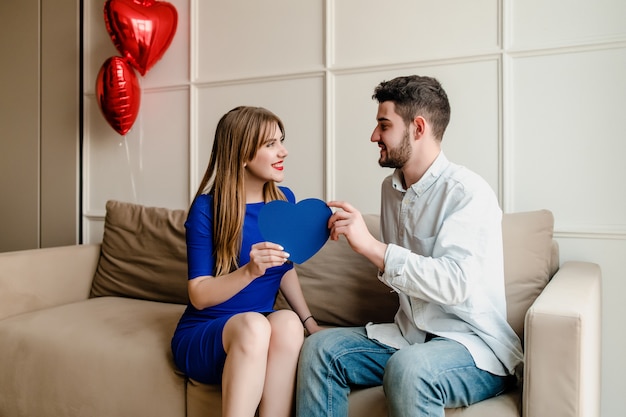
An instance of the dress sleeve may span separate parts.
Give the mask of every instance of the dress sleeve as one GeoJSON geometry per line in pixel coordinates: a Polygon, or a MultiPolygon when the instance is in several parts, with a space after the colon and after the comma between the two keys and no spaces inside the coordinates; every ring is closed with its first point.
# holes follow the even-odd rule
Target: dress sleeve
{"type": "Polygon", "coordinates": [[[195,199],[190,208],[188,216],[185,224],[186,232],[188,275],[188,279],[192,279],[201,276],[214,275],[213,240],[213,213],[212,200],[211,196],[205,195],[200,195],[195,199]]]}
{"type": "Polygon", "coordinates": [[[294,194],[292,190],[287,187],[281,186],[279,186],[280,189],[283,193],[287,199],[288,202],[292,203],[296,203],[296,199],[294,194]]]}

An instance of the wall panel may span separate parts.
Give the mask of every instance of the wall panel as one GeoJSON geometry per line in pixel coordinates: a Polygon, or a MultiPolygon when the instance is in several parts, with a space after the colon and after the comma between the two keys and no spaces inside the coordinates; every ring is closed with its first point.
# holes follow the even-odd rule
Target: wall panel
{"type": "Polygon", "coordinates": [[[15,2],[0,1],[0,34],[4,38],[0,45],[0,52],[3,58],[3,64],[0,68],[0,191],[3,197],[0,201],[0,252],[35,248],[39,247],[40,239],[40,117],[41,67],[40,59],[41,49],[39,27],[41,17],[38,0],[15,2]],[[13,41],[19,39],[20,43],[13,41]]]}
{"type": "Polygon", "coordinates": [[[188,111],[189,95],[185,88],[181,90],[143,92],[140,114],[133,127],[125,136],[118,135],[107,123],[102,116],[94,97],[89,97],[87,104],[87,129],[85,137],[85,158],[84,176],[86,181],[85,210],[89,216],[102,211],[107,200],[112,199],[173,208],[185,208],[188,204],[188,111]]]}
{"type": "Polygon", "coordinates": [[[513,60],[513,132],[512,144],[515,157],[512,186],[513,210],[522,210],[545,207],[555,211],[557,228],[563,230],[626,233],[626,200],[620,180],[626,177],[626,165],[622,162],[626,151],[622,124],[623,111],[626,107],[626,76],[616,68],[626,69],[626,48],[520,57],[513,60]]]}
{"type": "Polygon", "coordinates": [[[92,244],[101,243],[104,232],[104,222],[102,218],[105,214],[103,210],[101,213],[86,216],[83,224],[84,244],[92,244]]]}
{"type": "Polygon", "coordinates": [[[76,244],[79,240],[78,231],[81,220],[79,214],[79,125],[80,113],[79,76],[80,2],[76,0],[57,1],[49,0],[26,0],[16,1],[2,0],[0,4],[0,53],[3,61],[0,70],[0,209],[0,252],[76,244]]]}
{"type": "Polygon", "coordinates": [[[196,14],[193,18],[197,48],[194,60],[194,70],[196,75],[193,79],[201,82],[297,72],[323,69],[324,38],[323,21],[324,2],[320,0],[308,1],[275,0],[262,2],[242,0],[230,0],[225,2],[203,1],[196,1],[196,14]]]}
{"type": "Polygon", "coordinates": [[[626,35],[626,3],[622,0],[564,0],[526,0],[506,2],[511,5],[510,15],[512,24],[507,28],[511,36],[511,45],[514,49],[537,48],[546,48],[609,41],[623,39],[626,35]]]}
{"type": "Polygon", "coordinates": [[[345,67],[372,65],[386,65],[390,63],[423,61],[435,59],[491,53],[499,48],[499,32],[500,2],[495,0],[428,2],[409,0],[390,0],[383,3],[376,0],[341,0],[332,2],[334,9],[334,25],[332,29],[334,37],[332,66],[345,67]]]}
{"type": "Polygon", "coordinates": [[[49,247],[69,245],[79,242],[80,205],[79,190],[80,109],[79,84],[80,65],[79,40],[80,36],[79,23],[81,17],[77,6],[81,3],[77,0],[59,2],[47,0],[41,2],[42,13],[41,26],[41,89],[40,93],[41,111],[41,129],[40,134],[41,148],[40,163],[41,247],[49,247]]]}

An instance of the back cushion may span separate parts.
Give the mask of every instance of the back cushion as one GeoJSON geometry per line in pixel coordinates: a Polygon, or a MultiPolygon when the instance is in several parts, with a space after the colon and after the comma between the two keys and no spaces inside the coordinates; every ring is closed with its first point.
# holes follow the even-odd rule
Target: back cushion
{"type": "MultiPolygon", "coordinates": [[[[377,269],[365,258],[357,254],[351,249],[344,237],[337,241],[328,241],[316,255],[303,264],[296,267],[304,294],[313,315],[320,321],[326,324],[338,326],[362,325],[370,321],[377,322],[391,322],[398,307],[397,295],[377,279],[377,269]]],[[[553,214],[545,209],[539,211],[504,214],[502,223],[503,231],[505,281],[508,320],[515,332],[523,339],[524,317],[529,307],[547,284],[553,271],[553,214]]],[[[379,215],[363,215],[373,236],[379,236],[379,215]]],[[[280,294],[277,300],[277,308],[288,308],[287,303],[280,294]]]]}
{"type": "MultiPolygon", "coordinates": [[[[310,309],[318,322],[334,326],[361,326],[369,322],[392,322],[398,307],[398,297],[389,288],[378,280],[376,267],[365,258],[352,250],[343,236],[337,241],[328,241],[318,253],[304,263],[296,266],[297,271],[304,295],[310,309]]],[[[379,236],[379,215],[363,215],[368,227],[374,236],[379,236]]],[[[289,308],[286,302],[280,294],[276,304],[276,308],[289,308]]]]}
{"type": "MultiPolygon", "coordinates": [[[[102,250],[91,291],[91,297],[108,296],[119,296],[172,303],[186,304],[188,300],[186,250],[184,223],[187,211],[150,207],[110,200],[106,206],[106,214],[102,250]]],[[[377,279],[377,269],[368,260],[351,249],[345,238],[341,237],[338,241],[328,241],[318,253],[302,265],[296,265],[304,295],[313,315],[322,323],[337,326],[363,325],[369,322],[391,322],[398,307],[397,295],[377,279]]],[[[522,340],[525,313],[547,284],[553,271],[553,214],[546,210],[503,214],[504,263],[508,321],[522,340]]],[[[363,215],[373,236],[379,236],[379,215],[363,215]]],[[[276,304],[276,308],[289,308],[285,300],[280,294],[276,304]]]]}
{"type": "Polygon", "coordinates": [[[504,214],[502,223],[503,231],[504,263],[508,321],[514,330],[523,341],[524,316],[528,309],[547,284],[551,276],[552,269],[553,239],[553,227],[554,221],[552,213],[546,209],[537,211],[504,214]]]}
{"type": "Polygon", "coordinates": [[[186,218],[186,211],[151,207],[116,201],[108,201],[106,205],[106,214],[101,253],[91,291],[91,297],[108,296],[118,296],[171,303],[185,304],[188,302],[186,248],[184,222],[186,218]]]}

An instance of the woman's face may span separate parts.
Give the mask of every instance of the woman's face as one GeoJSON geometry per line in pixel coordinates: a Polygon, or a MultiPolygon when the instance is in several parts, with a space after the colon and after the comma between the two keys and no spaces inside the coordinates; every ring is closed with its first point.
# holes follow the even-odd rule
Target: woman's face
{"type": "Polygon", "coordinates": [[[245,165],[246,171],[246,180],[248,184],[252,181],[257,181],[264,184],[269,181],[282,182],[284,178],[284,160],[289,153],[283,144],[284,137],[277,123],[273,123],[270,134],[257,151],[255,157],[245,165]]]}

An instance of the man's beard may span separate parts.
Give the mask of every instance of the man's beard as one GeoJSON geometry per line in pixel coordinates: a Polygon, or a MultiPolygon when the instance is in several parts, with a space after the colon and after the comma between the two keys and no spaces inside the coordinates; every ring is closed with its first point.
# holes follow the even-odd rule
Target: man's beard
{"type": "Polygon", "coordinates": [[[401,142],[397,147],[393,148],[386,147],[386,157],[381,156],[378,162],[381,167],[398,168],[402,168],[409,159],[411,155],[411,149],[409,137],[409,130],[405,128],[405,133],[403,138],[401,142]]]}

